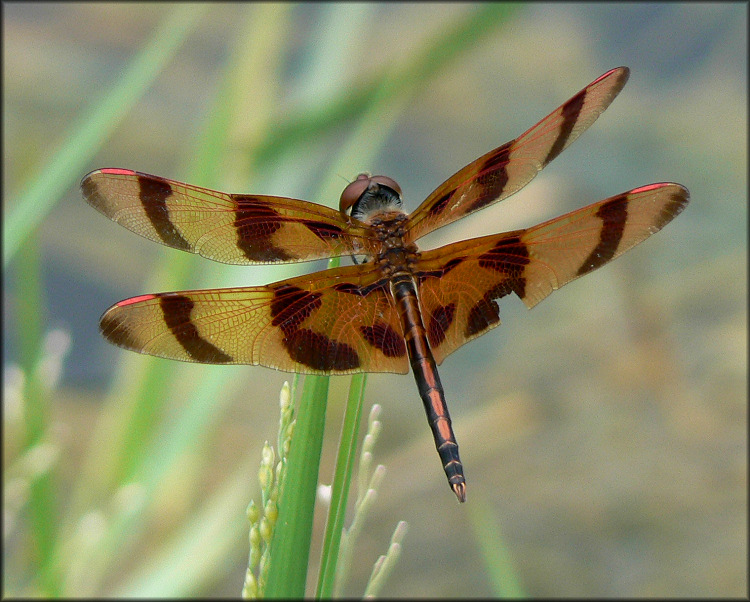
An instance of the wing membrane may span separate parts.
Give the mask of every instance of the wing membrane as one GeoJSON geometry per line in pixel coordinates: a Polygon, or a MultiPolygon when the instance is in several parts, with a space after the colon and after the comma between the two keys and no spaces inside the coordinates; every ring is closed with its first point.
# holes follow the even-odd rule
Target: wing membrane
{"type": "Polygon", "coordinates": [[[363,266],[347,266],[278,282],[268,286],[175,292],[140,296],[117,303],[102,316],[100,325],[103,335],[111,342],[134,351],[167,358],[204,363],[249,364],[303,373],[339,374],[365,371],[407,373],[409,369],[403,333],[398,314],[389,293],[387,280],[382,280],[378,270],[368,270],[363,266]]]}
{"type": "Polygon", "coordinates": [[[336,210],[309,202],[282,197],[228,194],[124,169],[101,169],[90,173],[82,181],[82,190],[87,201],[103,214],[141,236],[175,248],[195,253],[216,261],[233,264],[253,264],[303,261],[359,253],[368,249],[368,229],[346,224],[336,210]]]}
{"type": "Polygon", "coordinates": [[[518,138],[489,152],[463,168],[438,187],[411,215],[407,225],[409,240],[415,240],[470,213],[506,198],[519,190],[532,180],[542,169],[586,130],[610,104],[626,83],[629,73],[628,68],[620,67],[607,72],[589,85],[518,138]]]}
{"type": "Polygon", "coordinates": [[[689,199],[688,191],[682,186],[672,183],[659,183],[642,187],[610,198],[528,229],[468,240],[422,253],[417,269],[420,300],[423,309],[425,325],[435,358],[438,363],[463,344],[500,324],[498,300],[513,292],[530,308],[563,285],[609,262],[662,228],[682,211],[689,199]]]}

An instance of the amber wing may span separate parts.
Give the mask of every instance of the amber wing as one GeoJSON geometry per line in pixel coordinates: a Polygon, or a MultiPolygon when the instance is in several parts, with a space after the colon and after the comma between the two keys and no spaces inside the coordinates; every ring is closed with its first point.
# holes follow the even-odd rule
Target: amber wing
{"type": "Polygon", "coordinates": [[[413,241],[468,214],[504,199],[518,191],[533,179],[537,173],[556,157],[586,130],[610,104],[627,82],[629,71],[625,66],[609,70],[518,138],[487,153],[463,168],[438,187],[411,215],[407,226],[409,240],[413,241]]]}
{"type": "Polygon", "coordinates": [[[132,231],[151,240],[179,249],[195,253],[216,261],[233,264],[254,264],[302,261],[370,252],[369,232],[365,227],[346,224],[337,210],[301,200],[272,196],[228,194],[129,170],[109,168],[97,170],[84,177],[81,184],[85,199],[103,214],[132,231]]]}
{"type": "Polygon", "coordinates": [[[500,324],[498,300],[513,292],[530,308],[563,285],[609,262],[662,228],[682,211],[689,199],[688,191],[682,186],[672,183],[659,183],[642,187],[607,199],[527,229],[467,240],[423,253],[416,269],[424,323],[435,360],[439,364],[448,355],[467,342],[500,324]]]}
{"type": "Polygon", "coordinates": [[[119,302],[106,311],[100,321],[102,333],[110,342],[135,351],[177,360],[217,364],[250,364],[303,373],[345,374],[364,371],[407,373],[409,368],[401,323],[389,293],[387,280],[382,280],[378,271],[364,266],[346,266],[277,282],[268,286],[189,291],[144,295],[119,302]]]}

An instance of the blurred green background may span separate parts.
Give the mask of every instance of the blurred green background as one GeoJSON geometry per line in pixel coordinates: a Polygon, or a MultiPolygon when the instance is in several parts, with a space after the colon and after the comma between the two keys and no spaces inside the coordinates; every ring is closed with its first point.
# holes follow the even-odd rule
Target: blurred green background
{"type": "MultiPolygon", "coordinates": [[[[652,181],[676,181],[690,189],[692,203],[672,224],[621,259],[571,284],[529,313],[515,296],[501,305],[502,326],[448,357],[440,369],[467,475],[468,503],[459,506],[445,481],[411,375],[370,375],[365,404],[381,403],[384,428],[375,457],[389,469],[374,512],[363,529],[347,593],[358,595],[398,520],[410,523],[401,558],[382,593],[389,596],[490,596],[504,592],[492,551],[505,551],[524,591],[531,596],[746,596],[747,583],[747,5],[742,3],[530,4],[494,8],[477,4],[347,4],[213,5],[4,3],[4,160],[4,594],[9,595],[238,596],[247,560],[246,503],[257,494],[256,472],[264,440],[275,440],[278,391],[290,375],[258,367],[189,366],[126,353],[106,344],[97,331],[98,316],[113,302],[132,295],[184,288],[256,285],[324,266],[319,264],[273,268],[226,267],[152,244],[101,217],[82,200],[77,182],[97,167],[124,167],[231,191],[290,196],[335,206],[344,184],[362,170],[390,175],[401,184],[408,212],[450,175],[474,158],[517,136],[608,69],[626,64],[633,72],[622,94],[589,131],[518,195],[424,239],[424,247],[527,226],[652,181]],[[185,16],[184,38],[148,86],[133,90],[132,108],[104,120],[85,138],[82,120],[112,91],[158,30],[185,16]],[[24,204],[32,186],[47,186],[41,202],[24,204]],[[19,365],[32,385],[19,394],[19,365]],[[347,147],[358,127],[368,143],[347,147]],[[448,46],[451,31],[477,22],[448,46]]],[[[349,379],[333,378],[321,481],[328,481],[349,379]]],[[[313,545],[318,545],[324,527],[322,511],[313,545]]]]}

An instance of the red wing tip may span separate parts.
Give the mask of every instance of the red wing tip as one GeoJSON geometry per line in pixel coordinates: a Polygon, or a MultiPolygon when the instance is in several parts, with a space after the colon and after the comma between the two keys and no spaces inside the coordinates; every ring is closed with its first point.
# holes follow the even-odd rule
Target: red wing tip
{"type": "Polygon", "coordinates": [[[680,184],[672,182],[658,182],[639,187],[630,191],[633,193],[638,193],[661,189],[670,187],[678,190],[684,193],[688,193],[687,189],[680,184]]]}
{"type": "Polygon", "coordinates": [[[451,485],[452,490],[453,490],[457,497],[459,502],[464,503],[466,500],[466,487],[465,483],[456,483],[451,485]]]}
{"type": "Polygon", "coordinates": [[[132,170],[121,168],[100,168],[102,169],[96,170],[104,174],[125,175],[133,175],[138,173],[132,170]]]}
{"type": "Polygon", "coordinates": [[[100,168],[91,171],[82,178],[82,182],[98,174],[117,175],[124,175],[128,176],[137,175],[138,172],[129,169],[121,168],[100,168]]]}
{"type": "Polygon", "coordinates": [[[121,168],[99,168],[101,169],[96,169],[88,173],[82,178],[81,183],[81,187],[90,179],[100,174],[109,175],[123,175],[128,176],[137,175],[138,172],[132,170],[121,168]]]}
{"type": "Polygon", "coordinates": [[[145,294],[120,301],[115,304],[116,307],[121,307],[153,299],[159,295],[149,294],[145,294]]]}

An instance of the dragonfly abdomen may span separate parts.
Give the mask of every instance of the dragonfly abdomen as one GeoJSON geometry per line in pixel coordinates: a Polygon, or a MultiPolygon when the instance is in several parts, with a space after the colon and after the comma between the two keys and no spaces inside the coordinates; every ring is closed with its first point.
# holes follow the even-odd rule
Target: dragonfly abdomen
{"type": "Polygon", "coordinates": [[[425,332],[414,282],[407,272],[395,274],[391,280],[391,290],[401,317],[411,366],[433,435],[436,447],[450,485],[460,502],[464,502],[466,498],[466,486],[458,446],[452,427],[443,389],[432,352],[425,332]]]}

